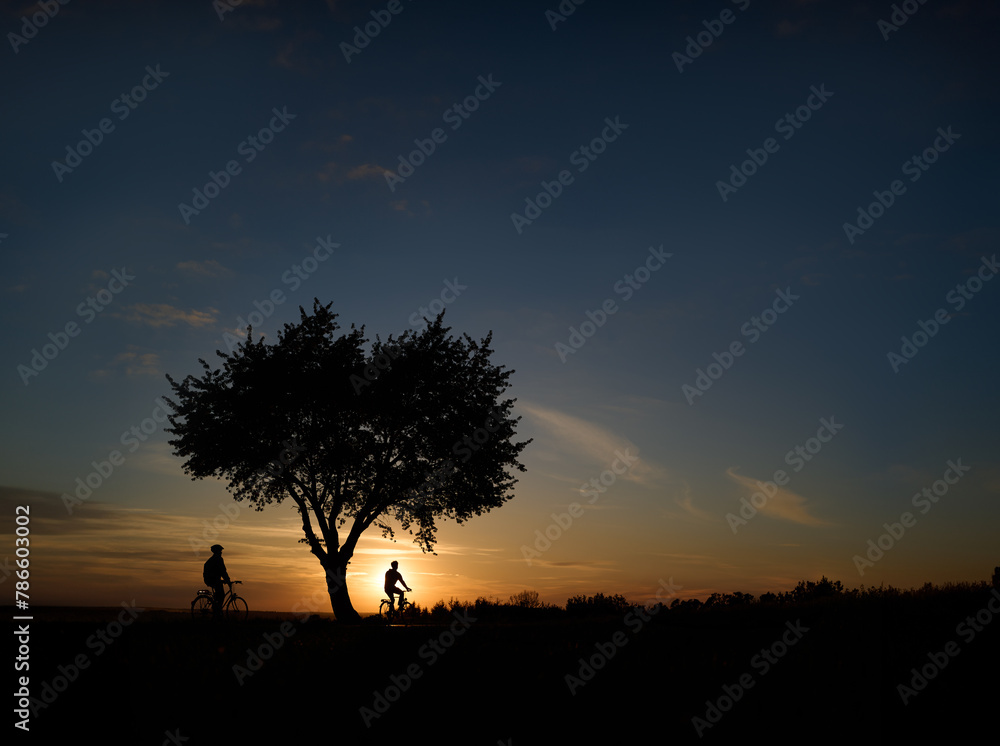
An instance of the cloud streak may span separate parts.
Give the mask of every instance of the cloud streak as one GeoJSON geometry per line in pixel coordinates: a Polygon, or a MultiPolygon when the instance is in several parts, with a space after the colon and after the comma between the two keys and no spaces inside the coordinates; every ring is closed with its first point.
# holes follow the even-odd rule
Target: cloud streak
{"type": "MultiPolygon", "coordinates": [[[[805,498],[782,487],[776,487],[777,490],[773,496],[767,498],[763,505],[757,508],[759,512],[769,517],[791,522],[801,525],[818,527],[835,525],[811,514],[805,498]]],[[[761,481],[745,476],[737,474],[734,467],[730,467],[726,472],[727,476],[745,490],[748,501],[754,493],[762,492],[760,485],[761,481]]]]}
{"type": "MultiPolygon", "coordinates": [[[[639,448],[628,439],[600,426],[577,417],[552,409],[519,401],[518,407],[539,427],[547,434],[540,440],[551,449],[580,457],[589,463],[589,468],[604,470],[618,457],[617,452],[626,453],[633,457],[639,455],[639,448]]],[[[644,485],[658,484],[668,480],[669,476],[665,470],[640,458],[618,477],[622,479],[644,485]]]]}
{"type": "Polygon", "coordinates": [[[172,327],[178,324],[187,324],[195,328],[214,324],[219,311],[210,307],[206,312],[194,309],[188,311],[166,304],[156,304],[138,303],[126,308],[127,313],[126,320],[153,327],[172,327]]]}

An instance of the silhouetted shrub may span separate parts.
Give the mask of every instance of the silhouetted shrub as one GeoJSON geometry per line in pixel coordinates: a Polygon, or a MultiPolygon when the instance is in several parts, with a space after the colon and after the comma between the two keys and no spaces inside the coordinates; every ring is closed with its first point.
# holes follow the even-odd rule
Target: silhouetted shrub
{"type": "Polygon", "coordinates": [[[569,615],[578,616],[609,615],[623,615],[631,608],[631,604],[620,594],[608,595],[599,592],[593,596],[586,597],[581,595],[572,597],[567,600],[566,610],[569,615]]]}
{"type": "Polygon", "coordinates": [[[703,606],[702,602],[696,598],[691,598],[689,599],[674,599],[670,606],[670,610],[687,611],[697,611],[703,606]]]}
{"type": "MultiPolygon", "coordinates": [[[[737,591],[730,593],[713,593],[703,602],[697,598],[673,599],[669,605],[659,604],[661,611],[681,612],[680,620],[689,614],[702,613],[729,618],[730,614],[753,615],[766,609],[779,610],[783,608],[804,606],[823,614],[857,604],[874,604],[880,609],[910,609],[915,601],[948,605],[991,591],[992,584],[982,581],[935,586],[928,582],[918,589],[902,590],[889,585],[845,589],[841,581],[833,581],[824,576],[818,581],[802,580],[791,591],[765,592],[757,598],[753,594],[737,591]]],[[[452,598],[447,602],[440,600],[429,609],[417,609],[420,620],[439,623],[448,621],[453,613],[467,610],[477,618],[502,622],[523,622],[564,618],[623,616],[636,607],[620,594],[575,595],[567,600],[565,608],[541,601],[538,591],[525,590],[509,596],[507,602],[494,598],[480,597],[471,603],[452,598]]]]}
{"type": "Polygon", "coordinates": [[[530,609],[541,608],[543,605],[539,598],[538,591],[526,590],[510,596],[509,602],[511,606],[530,609]]]}

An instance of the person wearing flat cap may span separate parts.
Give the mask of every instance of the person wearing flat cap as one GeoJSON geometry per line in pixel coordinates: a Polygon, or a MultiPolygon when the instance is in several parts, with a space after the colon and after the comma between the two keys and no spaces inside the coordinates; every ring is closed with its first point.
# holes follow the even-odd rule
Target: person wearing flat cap
{"type": "Polygon", "coordinates": [[[212,556],[205,562],[203,572],[203,580],[213,591],[213,618],[220,618],[222,603],[225,596],[224,584],[231,583],[222,555],[223,547],[217,544],[211,547],[212,556]]]}

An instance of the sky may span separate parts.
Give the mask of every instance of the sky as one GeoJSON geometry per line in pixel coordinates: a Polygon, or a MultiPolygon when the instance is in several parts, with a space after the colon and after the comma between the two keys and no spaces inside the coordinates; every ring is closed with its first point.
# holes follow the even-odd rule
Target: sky
{"type": "Polygon", "coordinates": [[[168,380],[196,373],[253,326],[267,340],[317,298],[371,336],[404,333],[441,309],[454,334],[493,335],[494,362],[509,367],[525,470],[505,506],[461,525],[441,523],[436,554],[372,533],[362,538],[347,578],[356,609],[375,611],[387,565],[395,558],[418,604],[537,591],[547,603],[604,591],[642,602],[671,580],[682,599],[736,591],[759,594],[827,576],[850,587],[984,581],[999,562],[998,309],[997,7],[968,0],[901,3],[798,0],[642,4],[530,2],[122,2],[1,3],[4,119],[0,195],[3,345],[0,587],[12,597],[17,506],[29,507],[31,604],[185,608],[198,587],[208,545],[217,542],[252,609],[330,611],[320,566],[304,544],[290,503],[255,511],[234,501],[221,480],[190,480],[164,433],[168,380]]]}

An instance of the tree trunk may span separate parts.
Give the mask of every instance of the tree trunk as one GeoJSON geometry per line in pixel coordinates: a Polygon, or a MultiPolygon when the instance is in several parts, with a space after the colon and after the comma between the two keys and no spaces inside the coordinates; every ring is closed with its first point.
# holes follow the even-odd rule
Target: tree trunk
{"type": "Polygon", "coordinates": [[[361,616],[357,613],[352,604],[346,582],[346,568],[347,562],[332,558],[324,566],[333,612],[337,621],[347,624],[358,624],[361,620],[361,616]]]}

